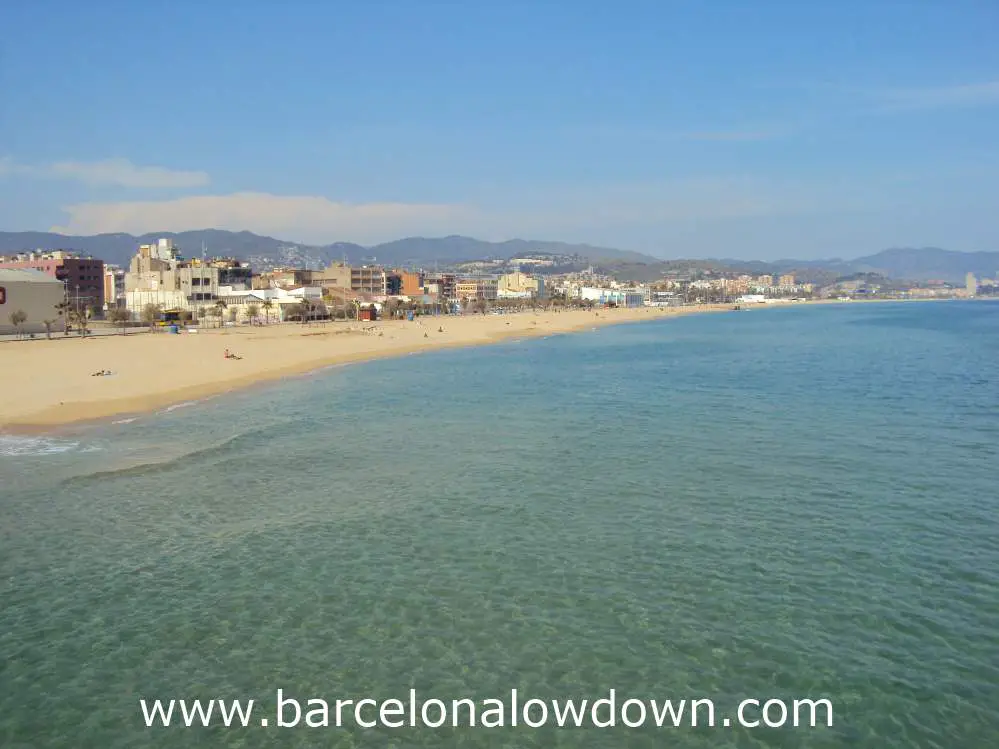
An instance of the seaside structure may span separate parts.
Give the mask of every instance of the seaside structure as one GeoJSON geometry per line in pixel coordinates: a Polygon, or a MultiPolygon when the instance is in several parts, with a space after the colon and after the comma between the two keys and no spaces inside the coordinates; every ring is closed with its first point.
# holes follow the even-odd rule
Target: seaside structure
{"type": "Polygon", "coordinates": [[[302,287],[311,285],[316,271],[301,268],[277,267],[254,276],[251,280],[251,288],[256,289],[302,287]]]}
{"type": "Polygon", "coordinates": [[[445,300],[452,301],[457,300],[457,278],[455,274],[451,273],[436,273],[424,274],[423,288],[425,293],[445,300]]]}
{"type": "Polygon", "coordinates": [[[455,282],[455,291],[456,297],[460,300],[476,300],[495,301],[498,297],[499,280],[494,278],[463,278],[455,282]]]}
{"type": "Polygon", "coordinates": [[[152,304],[164,310],[180,310],[194,313],[217,301],[220,288],[249,289],[253,273],[248,265],[234,258],[206,257],[185,260],[169,239],[160,239],[156,245],[142,245],[130,262],[129,270],[124,275],[124,295],[126,307],[135,315],[141,315],[146,306],[152,304]]]}
{"type": "Polygon", "coordinates": [[[541,277],[534,277],[522,272],[517,271],[501,276],[498,281],[498,298],[532,298],[542,299],[546,297],[546,291],[544,281],[541,277]]]}
{"type": "Polygon", "coordinates": [[[254,321],[285,321],[298,316],[303,302],[308,302],[316,319],[328,317],[323,289],[315,286],[306,286],[290,289],[278,287],[263,289],[236,288],[231,286],[218,287],[214,303],[198,310],[198,318],[208,317],[225,318],[227,322],[236,323],[254,321]]]}
{"type": "Polygon", "coordinates": [[[0,256],[0,269],[30,269],[39,271],[63,283],[65,299],[83,309],[102,310],[104,303],[104,264],[101,260],[72,251],[64,250],[51,250],[20,253],[12,255],[0,256]]]}
{"type": "Polygon", "coordinates": [[[342,289],[348,289],[354,292],[358,292],[377,295],[388,295],[390,288],[389,275],[384,268],[377,266],[352,266],[341,263],[333,263],[327,268],[312,275],[311,281],[313,285],[342,289]]]}
{"type": "Polygon", "coordinates": [[[682,298],[678,295],[676,291],[648,288],[644,296],[644,302],[646,306],[659,307],[665,307],[674,306],[682,302],[682,298]]]}
{"type": "Polygon", "coordinates": [[[50,331],[64,331],[66,317],[58,307],[65,302],[64,285],[60,280],[42,271],[28,268],[0,268],[0,334],[24,333],[29,334],[44,333],[47,328],[45,321],[50,321],[50,331]],[[14,322],[19,316],[14,313],[23,313],[23,321],[16,326],[14,322]]]}
{"type": "Polygon", "coordinates": [[[105,311],[117,307],[125,307],[125,270],[116,265],[109,264],[104,266],[103,286],[104,308],[105,311]]]}
{"type": "Polygon", "coordinates": [[[585,286],[578,289],[577,298],[586,301],[591,301],[601,304],[611,304],[621,307],[640,307],[645,305],[645,292],[637,289],[617,289],[585,286]]]}
{"type": "Polygon", "coordinates": [[[405,296],[414,297],[424,294],[425,274],[420,271],[412,272],[399,270],[395,272],[398,276],[400,281],[398,294],[405,296]]]}
{"type": "Polygon", "coordinates": [[[966,276],[966,283],[965,287],[967,296],[972,297],[976,296],[978,289],[977,279],[973,273],[969,272],[966,276]]]}

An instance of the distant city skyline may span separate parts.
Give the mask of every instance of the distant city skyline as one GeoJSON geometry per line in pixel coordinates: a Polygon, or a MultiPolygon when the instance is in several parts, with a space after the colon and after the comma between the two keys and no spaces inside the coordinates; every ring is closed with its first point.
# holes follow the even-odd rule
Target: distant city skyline
{"type": "Polygon", "coordinates": [[[962,251],[999,250],[995,195],[999,194],[999,139],[993,127],[999,102],[999,5],[981,0],[934,4],[870,4],[852,0],[836,4],[628,2],[430,4],[426,3],[244,4],[176,2],[167,7],[54,1],[0,9],[6,39],[0,53],[0,230],[77,234],[171,232],[209,228],[245,230],[311,245],[345,241],[371,245],[407,236],[465,235],[492,241],[520,238],[585,243],[669,257],[727,257],[745,259],[856,257],[899,246],[933,246],[962,251]]]}

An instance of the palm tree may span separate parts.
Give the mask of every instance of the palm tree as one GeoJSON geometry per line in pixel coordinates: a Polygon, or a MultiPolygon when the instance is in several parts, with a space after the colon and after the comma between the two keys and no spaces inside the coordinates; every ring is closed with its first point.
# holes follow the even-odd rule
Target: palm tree
{"type": "Polygon", "coordinates": [[[23,334],[21,328],[21,327],[27,320],[27,314],[22,310],[18,309],[10,313],[9,318],[10,322],[17,332],[18,338],[21,338],[23,334]]]}
{"type": "Polygon", "coordinates": [[[55,308],[59,317],[64,317],[66,322],[63,327],[64,336],[69,334],[69,313],[71,306],[68,300],[64,299],[64,301],[56,305],[55,308]]]}
{"type": "Polygon", "coordinates": [[[274,306],[273,300],[269,299],[265,299],[261,305],[265,313],[265,320],[268,325],[269,323],[270,313],[274,306]]]}
{"type": "Polygon", "coordinates": [[[303,325],[307,323],[312,313],[313,307],[311,300],[303,298],[301,302],[297,306],[297,313],[301,315],[303,325]]]}
{"type": "Polygon", "coordinates": [[[85,312],[75,309],[70,309],[68,313],[68,318],[72,325],[76,327],[81,337],[85,336],[87,333],[87,318],[85,312]]]}
{"type": "Polygon", "coordinates": [[[43,321],[43,323],[46,329],[46,335],[47,339],[51,339],[51,334],[52,326],[55,324],[56,320],[47,319],[43,321]]]}
{"type": "Polygon", "coordinates": [[[260,307],[256,304],[252,303],[247,305],[246,310],[246,314],[252,324],[254,323],[259,314],[260,307]]]}
{"type": "Polygon", "coordinates": [[[227,303],[222,299],[220,298],[216,300],[213,308],[214,310],[212,314],[219,319],[219,328],[222,324],[223,311],[227,309],[227,303]]]}

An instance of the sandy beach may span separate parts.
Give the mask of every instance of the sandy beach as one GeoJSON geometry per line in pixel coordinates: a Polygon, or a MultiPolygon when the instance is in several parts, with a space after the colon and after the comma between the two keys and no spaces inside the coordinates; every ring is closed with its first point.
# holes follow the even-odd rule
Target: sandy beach
{"type": "Polygon", "coordinates": [[[0,429],[31,431],[143,412],[341,363],[360,361],[450,347],[486,344],[507,339],[563,333],[611,324],[652,320],[693,313],[730,310],[732,305],[718,305],[676,310],[648,308],[433,317],[419,318],[415,321],[337,322],[307,325],[289,324],[202,330],[195,334],[133,332],[127,336],[113,335],[0,343],[0,429]],[[112,376],[94,378],[93,372],[110,369],[112,376]],[[223,358],[226,348],[242,358],[235,360],[223,358]]]}

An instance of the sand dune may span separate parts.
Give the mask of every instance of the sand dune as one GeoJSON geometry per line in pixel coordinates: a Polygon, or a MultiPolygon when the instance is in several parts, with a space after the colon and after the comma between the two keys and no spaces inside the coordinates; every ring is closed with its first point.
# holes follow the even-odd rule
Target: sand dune
{"type": "Polygon", "coordinates": [[[196,334],[136,333],[128,335],[0,343],[0,427],[25,429],[49,427],[149,410],[335,364],[391,356],[446,347],[482,344],[504,339],[586,329],[599,325],[655,319],[693,311],[730,310],[729,306],[667,312],[650,308],[464,316],[425,317],[416,321],[338,322],[311,325],[285,324],[200,331],[196,334]],[[112,370],[112,377],[92,377],[93,371],[112,370]],[[229,361],[223,355],[226,348],[243,358],[229,361]]]}

